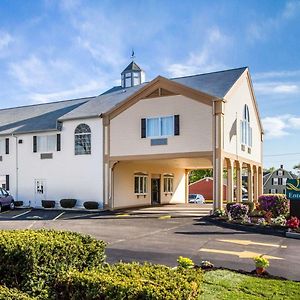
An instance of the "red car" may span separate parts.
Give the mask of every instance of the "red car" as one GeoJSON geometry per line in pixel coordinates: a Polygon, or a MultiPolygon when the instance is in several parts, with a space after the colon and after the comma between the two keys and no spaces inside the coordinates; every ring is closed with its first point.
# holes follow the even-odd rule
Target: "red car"
{"type": "Polygon", "coordinates": [[[5,189],[1,188],[0,189],[0,212],[2,211],[4,207],[10,207],[8,208],[13,209],[15,208],[14,199],[5,189]]]}

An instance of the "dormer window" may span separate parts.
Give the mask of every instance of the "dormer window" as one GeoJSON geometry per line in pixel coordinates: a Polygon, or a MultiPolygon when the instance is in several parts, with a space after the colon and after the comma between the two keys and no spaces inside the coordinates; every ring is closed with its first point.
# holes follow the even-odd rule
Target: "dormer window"
{"type": "Polygon", "coordinates": [[[250,148],[252,147],[252,129],[250,125],[250,116],[249,109],[247,105],[244,106],[243,116],[243,120],[241,120],[241,144],[250,148]]]}

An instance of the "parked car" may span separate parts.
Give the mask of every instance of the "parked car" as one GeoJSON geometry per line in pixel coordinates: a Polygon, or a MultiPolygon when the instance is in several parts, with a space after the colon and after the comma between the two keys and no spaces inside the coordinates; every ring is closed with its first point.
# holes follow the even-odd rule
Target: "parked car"
{"type": "Polygon", "coordinates": [[[205,204],[203,203],[205,203],[205,197],[204,199],[203,195],[199,194],[189,194],[189,203],[205,204]]]}
{"type": "Polygon", "coordinates": [[[9,193],[9,192],[2,188],[0,188],[0,213],[4,207],[10,207],[8,208],[13,209],[15,208],[14,199],[9,193]]]}

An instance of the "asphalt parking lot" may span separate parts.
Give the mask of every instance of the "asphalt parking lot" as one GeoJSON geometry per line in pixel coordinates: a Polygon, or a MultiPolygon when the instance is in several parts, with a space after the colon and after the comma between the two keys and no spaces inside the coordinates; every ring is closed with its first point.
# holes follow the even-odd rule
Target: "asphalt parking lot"
{"type": "Polygon", "coordinates": [[[202,260],[208,260],[219,266],[250,271],[255,268],[251,257],[261,254],[269,256],[271,264],[269,270],[271,274],[282,276],[295,280],[300,280],[300,240],[290,239],[282,237],[245,232],[219,227],[201,220],[201,216],[188,216],[192,210],[188,207],[183,214],[171,211],[147,209],[143,210],[119,212],[113,214],[105,212],[88,212],[49,210],[17,209],[0,213],[0,229],[32,229],[49,228],[75,231],[91,235],[108,243],[107,250],[107,258],[108,262],[127,261],[147,261],[175,266],[176,260],[179,255],[191,257],[197,264],[202,260]]]}

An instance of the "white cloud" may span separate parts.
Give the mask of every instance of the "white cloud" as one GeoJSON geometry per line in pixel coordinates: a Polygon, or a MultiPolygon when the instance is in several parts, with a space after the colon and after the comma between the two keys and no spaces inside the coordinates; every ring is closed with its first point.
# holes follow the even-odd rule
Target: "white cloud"
{"type": "Polygon", "coordinates": [[[300,117],[296,117],[291,115],[280,115],[278,116],[270,117],[266,117],[262,119],[263,126],[265,131],[266,138],[281,138],[281,137],[290,135],[292,130],[300,130],[300,117]]]}
{"type": "Polygon", "coordinates": [[[0,51],[8,46],[13,40],[12,36],[8,33],[6,32],[0,31],[0,51]]]}
{"type": "Polygon", "coordinates": [[[246,31],[247,36],[247,40],[252,43],[258,40],[264,40],[273,36],[271,33],[279,28],[281,28],[282,24],[297,16],[300,12],[300,0],[295,1],[289,1],[284,3],[286,3],[282,11],[278,14],[273,17],[267,18],[263,15],[262,17],[263,19],[262,21],[252,22],[248,27],[246,31]]]}
{"type": "Polygon", "coordinates": [[[28,95],[28,98],[34,103],[44,103],[54,101],[59,101],[65,99],[69,99],[82,97],[93,96],[98,95],[100,90],[104,87],[103,82],[98,81],[94,80],[91,80],[91,81],[87,83],[80,86],[77,86],[73,88],[56,92],[46,93],[32,93],[28,95]]]}
{"type": "Polygon", "coordinates": [[[267,81],[269,82],[254,82],[254,88],[257,94],[266,95],[273,95],[271,94],[280,95],[291,94],[295,94],[300,92],[300,84],[298,83],[293,83],[275,82],[270,81],[272,82],[267,81]]]}
{"type": "Polygon", "coordinates": [[[218,45],[218,49],[226,47],[228,42],[230,39],[229,37],[222,33],[218,27],[214,27],[206,32],[206,36],[202,42],[202,49],[198,52],[190,52],[187,59],[181,63],[173,63],[166,67],[167,71],[171,77],[177,77],[195,74],[196,73],[202,73],[206,72],[215,71],[219,69],[225,68],[224,64],[223,64],[215,59],[216,53],[214,50],[217,43],[218,45]]]}
{"type": "Polygon", "coordinates": [[[252,76],[253,79],[256,80],[270,79],[279,78],[288,78],[293,77],[300,76],[300,70],[283,70],[281,71],[276,71],[262,72],[254,73],[252,76]]]}

